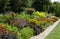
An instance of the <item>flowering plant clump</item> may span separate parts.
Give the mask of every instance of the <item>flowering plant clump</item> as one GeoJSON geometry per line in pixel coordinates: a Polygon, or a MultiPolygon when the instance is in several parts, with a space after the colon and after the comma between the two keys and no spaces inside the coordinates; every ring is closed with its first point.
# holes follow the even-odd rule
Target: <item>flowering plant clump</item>
{"type": "Polygon", "coordinates": [[[55,16],[51,16],[51,21],[54,22],[59,19],[55,16]]]}
{"type": "Polygon", "coordinates": [[[21,35],[21,39],[28,39],[34,35],[34,30],[29,27],[26,27],[24,28],[20,31],[21,35]]]}
{"type": "MultiPolygon", "coordinates": [[[[8,14],[4,14],[4,15],[0,14],[0,39],[29,39],[32,36],[40,34],[40,33],[50,25],[52,24],[59,19],[55,16],[46,13],[46,12],[39,12],[39,11],[34,11],[34,12],[31,12],[32,14],[27,14],[28,12],[27,13],[26,12],[22,12],[19,15],[18,13],[17,14],[13,12],[10,12],[10,14],[9,13],[8,14]]],[[[30,11],[29,11],[30,12],[30,11]]]]}
{"type": "Polygon", "coordinates": [[[39,21],[35,19],[30,19],[30,23],[37,25],[40,25],[40,21],[39,21]]]}
{"type": "Polygon", "coordinates": [[[0,39],[18,39],[18,36],[17,38],[16,33],[13,33],[8,30],[5,29],[4,26],[0,25],[0,39]]]}
{"type": "Polygon", "coordinates": [[[0,27],[0,29],[3,29],[4,28],[1,24],[0,27]]]}
{"type": "Polygon", "coordinates": [[[14,21],[14,23],[13,24],[19,28],[23,28],[27,26],[28,24],[26,23],[28,22],[23,19],[21,19],[14,21]]]}
{"type": "Polygon", "coordinates": [[[35,14],[41,17],[46,17],[46,13],[37,11],[36,10],[35,14]]]}

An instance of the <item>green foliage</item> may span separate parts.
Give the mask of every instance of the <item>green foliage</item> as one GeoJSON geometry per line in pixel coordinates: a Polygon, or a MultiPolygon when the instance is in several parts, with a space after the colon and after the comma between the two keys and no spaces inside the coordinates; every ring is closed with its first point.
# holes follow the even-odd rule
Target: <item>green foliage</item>
{"type": "Polygon", "coordinates": [[[11,32],[17,32],[18,30],[18,28],[14,26],[9,25],[4,23],[0,23],[1,26],[2,24],[5,28],[6,29],[10,31],[11,32]]]}
{"type": "Polygon", "coordinates": [[[51,4],[49,9],[48,12],[52,12],[52,14],[54,14],[59,17],[60,16],[59,12],[60,14],[60,3],[59,2],[55,2],[51,4]]]}
{"type": "Polygon", "coordinates": [[[20,18],[25,20],[28,21],[29,21],[30,17],[30,15],[29,15],[24,12],[20,13],[22,14],[16,14],[18,15],[14,18],[16,19],[20,19],[20,18]]]}
{"type": "Polygon", "coordinates": [[[12,17],[8,14],[2,15],[4,14],[0,14],[0,22],[8,22],[11,18],[12,17]]]}
{"type": "Polygon", "coordinates": [[[45,10],[49,10],[47,9],[51,2],[50,0],[37,0],[32,4],[32,8],[33,7],[38,11],[45,11],[43,10],[44,8],[45,5],[46,7],[45,6],[46,9],[45,10]]]}
{"type": "Polygon", "coordinates": [[[60,5],[58,5],[56,11],[55,15],[59,17],[60,15],[60,5]]]}
{"type": "Polygon", "coordinates": [[[21,39],[28,39],[33,36],[33,31],[34,33],[33,29],[29,28],[31,27],[28,27],[24,28],[20,31],[21,35],[21,39]]]}
{"type": "MultiPolygon", "coordinates": [[[[15,13],[17,14],[14,14],[14,19],[15,19],[13,23],[13,24],[10,25],[7,23],[6,22],[9,22],[11,19],[11,15],[10,17],[11,13],[10,15],[8,14],[3,14],[5,15],[1,14],[0,15],[0,25],[3,25],[5,28],[6,29],[10,31],[11,32],[17,32],[17,35],[19,39],[28,39],[34,35],[36,35],[43,31],[43,29],[47,29],[45,28],[47,27],[53,23],[57,20],[56,16],[53,16],[48,14],[44,12],[35,11],[37,12],[35,12],[31,15],[27,14],[24,10],[24,12],[22,12],[19,14],[15,13]],[[14,24],[14,26],[12,25],[14,24]],[[26,21],[27,21],[27,22],[26,23],[26,21]],[[16,26],[15,27],[15,25],[16,25],[16,26]],[[28,26],[28,27],[27,28],[27,26],[28,26]],[[8,21],[8,20],[9,20],[9,21],[8,21]]],[[[11,23],[12,22],[10,22],[10,23],[11,23]]]]}
{"type": "Polygon", "coordinates": [[[31,16],[31,18],[34,18],[38,20],[42,19],[47,17],[47,16],[46,12],[42,12],[37,11],[33,12],[33,14],[31,16]]]}
{"type": "Polygon", "coordinates": [[[54,3],[51,3],[51,0],[0,0],[0,12],[4,13],[9,11],[20,12],[23,11],[26,8],[32,7],[38,11],[44,11],[44,12],[48,12],[49,13],[52,12],[52,13],[59,13],[59,8],[58,8],[60,4],[59,2],[54,2],[54,3]],[[58,9],[57,8],[58,8],[58,9]]]}
{"type": "Polygon", "coordinates": [[[6,29],[12,32],[17,32],[18,30],[18,28],[17,27],[13,27],[8,25],[7,24],[6,29]]]}
{"type": "Polygon", "coordinates": [[[31,6],[34,1],[35,0],[0,0],[0,9],[1,11],[0,12],[4,12],[3,13],[7,11],[11,11],[18,12],[24,11],[22,10],[26,7],[31,7],[31,6]]]}
{"type": "Polygon", "coordinates": [[[10,20],[11,18],[10,14],[6,14],[4,15],[6,20],[10,20]]]}
{"type": "Polygon", "coordinates": [[[9,3],[10,0],[0,0],[0,9],[1,11],[0,12],[6,12],[6,10],[7,10],[9,6],[8,7],[9,3]]]}
{"type": "Polygon", "coordinates": [[[5,21],[2,14],[0,14],[0,22],[3,21],[4,22],[5,21]]]}
{"type": "Polygon", "coordinates": [[[19,38],[17,39],[21,39],[20,29],[19,31],[18,28],[14,26],[3,23],[0,23],[0,25],[2,25],[5,29],[9,31],[10,34],[11,32],[13,38],[14,36],[14,35],[15,35],[19,38]],[[14,34],[13,36],[13,32],[14,34]],[[15,33],[15,32],[16,32],[17,33],[15,33]]]}
{"type": "Polygon", "coordinates": [[[51,20],[50,22],[44,21],[40,23],[42,24],[41,25],[43,29],[45,29],[49,26],[52,25],[52,24],[51,20]]]}

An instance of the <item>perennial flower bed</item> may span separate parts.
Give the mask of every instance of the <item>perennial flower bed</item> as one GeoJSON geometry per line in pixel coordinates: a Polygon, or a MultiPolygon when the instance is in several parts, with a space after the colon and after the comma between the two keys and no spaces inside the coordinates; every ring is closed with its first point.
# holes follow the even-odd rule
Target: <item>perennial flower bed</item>
{"type": "Polygon", "coordinates": [[[26,12],[22,12],[19,14],[17,14],[13,12],[8,13],[3,15],[4,14],[0,14],[0,39],[29,39],[31,37],[39,34],[50,25],[51,25],[56,21],[59,19],[55,16],[51,15],[50,15],[44,12],[34,11],[36,12],[34,12],[31,14],[26,14],[26,12]]]}

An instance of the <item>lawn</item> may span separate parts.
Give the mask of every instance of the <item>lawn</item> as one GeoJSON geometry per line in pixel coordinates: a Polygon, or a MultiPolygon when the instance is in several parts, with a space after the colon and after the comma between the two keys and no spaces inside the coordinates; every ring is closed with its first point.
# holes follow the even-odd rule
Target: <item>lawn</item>
{"type": "Polygon", "coordinates": [[[45,39],[60,39],[60,22],[56,27],[45,39]]]}

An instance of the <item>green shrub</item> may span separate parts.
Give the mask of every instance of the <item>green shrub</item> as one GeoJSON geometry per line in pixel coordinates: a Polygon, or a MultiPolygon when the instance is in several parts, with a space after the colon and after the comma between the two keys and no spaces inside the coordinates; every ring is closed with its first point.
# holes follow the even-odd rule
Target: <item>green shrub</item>
{"type": "Polygon", "coordinates": [[[1,14],[0,15],[0,22],[8,22],[11,18],[12,17],[8,14],[3,14],[5,15],[1,14]]]}
{"type": "Polygon", "coordinates": [[[9,31],[9,32],[13,34],[13,33],[17,32],[16,33],[17,38],[21,39],[20,29],[19,31],[18,28],[14,26],[10,26],[10,25],[4,23],[0,23],[0,26],[1,24],[4,28],[5,26],[5,29],[9,31]]]}
{"type": "Polygon", "coordinates": [[[6,29],[12,32],[17,32],[18,30],[18,28],[17,27],[13,27],[8,25],[7,24],[6,29]]]}
{"type": "Polygon", "coordinates": [[[6,29],[10,31],[11,32],[17,32],[18,30],[18,28],[14,26],[6,24],[7,23],[0,23],[0,25],[4,26],[5,28],[6,29]]]}
{"type": "Polygon", "coordinates": [[[31,16],[22,12],[21,14],[17,14],[15,18],[16,19],[23,19],[27,21],[29,21],[30,17],[31,16]]]}
{"type": "Polygon", "coordinates": [[[55,11],[55,15],[59,17],[60,15],[60,6],[59,4],[55,11]]]}
{"type": "Polygon", "coordinates": [[[5,18],[6,20],[10,20],[11,19],[11,15],[7,13],[6,15],[5,13],[5,18]]]}
{"type": "Polygon", "coordinates": [[[31,18],[35,18],[39,20],[42,19],[46,18],[47,16],[46,12],[42,12],[37,11],[33,12],[33,14],[31,16],[31,18]]]}
{"type": "Polygon", "coordinates": [[[29,28],[31,27],[28,27],[24,28],[20,31],[21,35],[21,39],[28,39],[33,36],[33,31],[34,33],[33,29],[29,28]]]}

